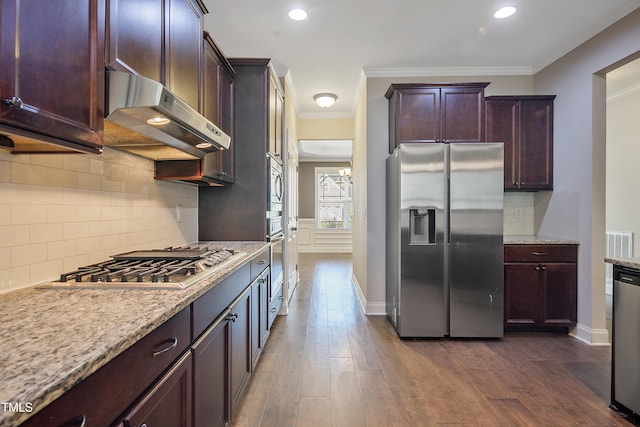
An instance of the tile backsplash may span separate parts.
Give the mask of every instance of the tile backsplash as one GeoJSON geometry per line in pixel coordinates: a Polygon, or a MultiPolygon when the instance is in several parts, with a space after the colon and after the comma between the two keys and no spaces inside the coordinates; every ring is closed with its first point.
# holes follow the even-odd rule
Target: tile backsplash
{"type": "Polygon", "coordinates": [[[509,192],[504,194],[504,235],[534,235],[534,193],[513,193],[509,192]]]}
{"type": "Polygon", "coordinates": [[[102,155],[65,154],[61,155],[12,155],[0,149],[0,293],[55,279],[64,272],[73,270],[80,266],[106,260],[112,255],[136,249],[174,246],[197,241],[197,187],[193,185],[153,180],[153,161],[107,148],[102,155]]]}

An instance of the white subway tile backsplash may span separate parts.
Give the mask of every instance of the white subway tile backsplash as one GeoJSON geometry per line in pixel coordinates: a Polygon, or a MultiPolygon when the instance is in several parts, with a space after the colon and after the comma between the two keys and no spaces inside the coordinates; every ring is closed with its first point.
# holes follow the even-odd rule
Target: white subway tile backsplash
{"type": "Polygon", "coordinates": [[[62,240],[63,236],[63,225],[60,223],[34,224],[30,225],[30,243],[34,244],[37,243],[42,243],[62,240]]]}
{"type": "Polygon", "coordinates": [[[47,261],[47,243],[40,243],[38,244],[32,244],[19,246],[11,248],[11,261],[12,267],[19,267],[21,266],[35,264],[47,261]]]}
{"type": "Polygon", "coordinates": [[[153,161],[106,148],[102,155],[26,155],[14,156],[0,151],[0,269],[0,293],[50,280],[56,280],[60,274],[86,264],[104,261],[111,255],[141,248],[174,246],[197,241],[197,186],[153,180],[153,161]],[[181,222],[177,223],[174,213],[177,204],[183,206],[181,222]]]}

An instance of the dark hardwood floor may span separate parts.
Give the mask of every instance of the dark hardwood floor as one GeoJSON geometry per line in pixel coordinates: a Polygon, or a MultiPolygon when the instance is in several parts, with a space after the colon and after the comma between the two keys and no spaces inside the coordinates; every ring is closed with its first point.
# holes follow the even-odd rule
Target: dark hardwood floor
{"type": "Polygon", "coordinates": [[[364,316],[359,306],[351,282],[351,260],[349,255],[300,254],[301,280],[293,296],[289,316],[278,316],[270,338],[231,426],[346,426],[428,426],[451,425],[486,426],[627,426],[631,424],[609,409],[610,367],[610,347],[593,347],[567,336],[556,335],[509,334],[502,340],[400,340],[384,316],[364,316]]]}

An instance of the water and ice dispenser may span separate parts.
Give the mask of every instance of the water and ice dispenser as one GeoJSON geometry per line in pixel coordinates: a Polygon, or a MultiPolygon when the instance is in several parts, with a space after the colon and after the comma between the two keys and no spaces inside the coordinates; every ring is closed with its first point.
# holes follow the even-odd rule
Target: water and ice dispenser
{"type": "Polygon", "coordinates": [[[436,232],[435,227],[435,218],[436,212],[435,208],[421,207],[409,209],[409,228],[410,234],[409,245],[434,245],[436,242],[435,236],[436,232]]]}

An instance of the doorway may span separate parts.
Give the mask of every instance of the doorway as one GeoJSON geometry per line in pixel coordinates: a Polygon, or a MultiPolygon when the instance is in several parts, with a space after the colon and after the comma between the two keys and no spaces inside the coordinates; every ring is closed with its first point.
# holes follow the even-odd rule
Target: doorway
{"type": "MultiPolygon", "coordinates": [[[[633,257],[640,253],[640,201],[633,196],[637,191],[637,186],[640,181],[640,170],[636,162],[640,155],[640,123],[638,114],[640,110],[640,59],[636,59],[606,73],[606,170],[605,203],[606,257],[633,257]]],[[[606,324],[611,342],[611,319],[612,293],[611,276],[612,267],[608,265],[605,279],[606,283],[606,324]]]]}

